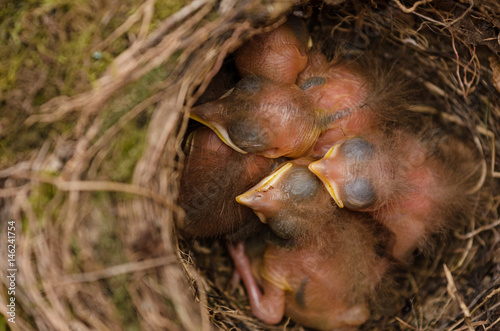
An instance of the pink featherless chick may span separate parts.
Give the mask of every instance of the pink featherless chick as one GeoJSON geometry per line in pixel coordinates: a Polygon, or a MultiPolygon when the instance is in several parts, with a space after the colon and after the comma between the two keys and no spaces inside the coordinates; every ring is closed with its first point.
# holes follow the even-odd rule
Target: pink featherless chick
{"type": "Polygon", "coordinates": [[[353,330],[366,321],[370,314],[369,300],[390,264],[386,253],[392,244],[392,236],[389,231],[365,214],[338,208],[321,183],[307,168],[311,160],[304,158],[285,163],[255,186],[243,194],[237,197],[237,201],[253,209],[263,223],[268,224],[275,236],[250,238],[246,243],[230,244],[229,249],[236,268],[246,288],[253,314],[267,324],[275,324],[281,321],[284,315],[305,326],[323,330],[353,330]]]}
{"type": "Polygon", "coordinates": [[[230,147],[241,153],[254,153],[271,158],[284,157],[299,157],[310,153],[315,142],[321,131],[318,127],[315,111],[305,94],[295,83],[298,75],[306,67],[309,35],[303,20],[291,15],[287,22],[276,29],[256,36],[237,50],[235,56],[235,65],[242,78],[234,88],[217,100],[205,103],[193,108],[189,117],[209,127],[230,147]]]}
{"type": "Polygon", "coordinates": [[[413,134],[412,129],[394,131],[389,133],[373,132],[344,140],[334,145],[321,160],[311,163],[308,168],[319,177],[338,206],[357,211],[366,212],[388,228],[395,234],[396,240],[392,253],[395,258],[403,260],[417,247],[424,248],[430,236],[454,225],[459,224],[459,220],[471,216],[471,204],[484,175],[484,165],[476,150],[459,139],[432,126],[413,134]]]}
{"type": "Polygon", "coordinates": [[[390,69],[385,69],[370,56],[350,61],[338,57],[329,62],[325,55],[317,51],[313,51],[309,55],[308,65],[299,76],[297,84],[305,93],[318,114],[318,125],[322,129],[321,134],[315,145],[312,156],[317,157],[323,156],[329,148],[342,139],[357,135],[395,123],[403,121],[404,115],[402,108],[404,90],[401,85],[396,82],[390,69]]]}
{"type": "Polygon", "coordinates": [[[235,53],[235,65],[242,78],[249,75],[255,76],[266,77],[274,81],[282,83],[291,84],[295,83],[298,75],[306,66],[308,58],[307,53],[310,47],[311,40],[304,21],[296,16],[291,15],[286,22],[275,29],[271,31],[257,35],[240,47],[235,53]]]}
{"type": "Polygon", "coordinates": [[[317,124],[317,115],[309,100],[302,90],[295,84],[282,83],[276,82],[264,77],[248,76],[237,83],[233,89],[221,98],[195,107],[191,111],[190,117],[212,129],[228,146],[241,153],[255,153],[269,158],[286,157],[299,157],[310,153],[321,131],[317,124]]]}

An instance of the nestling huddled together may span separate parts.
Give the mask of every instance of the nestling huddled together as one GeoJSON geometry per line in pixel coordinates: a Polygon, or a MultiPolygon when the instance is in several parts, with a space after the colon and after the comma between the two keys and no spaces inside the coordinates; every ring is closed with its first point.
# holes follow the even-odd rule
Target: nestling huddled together
{"type": "Polygon", "coordinates": [[[178,200],[187,214],[176,226],[185,237],[226,238],[229,253],[233,260],[236,274],[245,286],[253,315],[266,323],[277,325],[285,315],[301,325],[321,330],[356,329],[369,318],[373,296],[395,265],[406,263],[415,249],[424,249],[435,235],[455,226],[467,212],[473,186],[481,172],[478,152],[434,121],[410,111],[412,98],[392,69],[380,69],[372,54],[353,59],[326,55],[312,41],[305,22],[292,14],[286,22],[275,29],[255,36],[233,53],[238,81],[219,97],[196,105],[191,111],[190,118],[202,124],[187,134],[184,148],[185,158],[178,200]]]}

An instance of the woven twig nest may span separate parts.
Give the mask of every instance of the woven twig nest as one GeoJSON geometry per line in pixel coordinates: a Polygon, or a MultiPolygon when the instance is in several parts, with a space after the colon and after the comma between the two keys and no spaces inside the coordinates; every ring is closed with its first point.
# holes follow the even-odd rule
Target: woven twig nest
{"type": "Polygon", "coordinates": [[[2,107],[0,134],[2,150],[0,155],[1,263],[3,270],[14,269],[15,279],[2,277],[1,325],[20,330],[117,329],[209,330],[218,328],[228,330],[302,329],[287,319],[277,326],[268,326],[253,317],[243,289],[230,290],[228,284],[233,269],[222,239],[186,241],[178,238],[173,221],[185,216],[177,204],[179,178],[184,156],[181,145],[188,123],[188,113],[233,51],[254,35],[275,28],[294,12],[304,17],[313,37],[320,39],[327,34],[346,34],[345,44],[355,53],[371,51],[374,44],[383,45],[377,54],[387,60],[406,54],[403,73],[424,90],[422,106],[412,109],[438,118],[444,125],[469,132],[465,136],[477,145],[487,165],[487,174],[470,223],[438,239],[430,254],[417,254],[412,265],[398,272],[389,294],[391,306],[376,310],[363,329],[370,330],[494,330],[500,328],[499,160],[495,153],[500,127],[500,5],[495,1],[342,1],[194,1],[188,4],[152,0],[132,6],[108,1],[43,5],[10,3],[2,13],[0,34],[6,40],[0,67],[0,100],[2,107]],[[15,238],[15,252],[9,251],[6,238],[15,238]],[[15,297],[14,310],[6,305],[15,297]]]}

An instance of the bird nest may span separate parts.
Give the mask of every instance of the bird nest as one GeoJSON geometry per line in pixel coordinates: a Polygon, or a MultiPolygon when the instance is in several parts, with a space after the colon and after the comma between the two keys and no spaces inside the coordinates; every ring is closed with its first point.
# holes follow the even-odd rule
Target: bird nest
{"type": "Polygon", "coordinates": [[[183,162],[181,143],[187,130],[189,109],[201,97],[230,54],[252,36],[277,27],[293,12],[305,18],[313,37],[342,34],[349,37],[342,41],[354,54],[371,51],[374,44],[380,45],[377,55],[387,60],[400,60],[405,78],[422,87],[421,102],[411,110],[430,115],[454,130],[468,132],[463,137],[474,142],[484,157],[487,173],[480,190],[478,203],[470,206],[475,216],[464,226],[438,238],[430,253],[415,254],[412,264],[396,272],[387,294],[380,298],[385,309],[375,309],[371,319],[361,327],[365,330],[494,330],[500,328],[499,158],[494,155],[500,128],[500,5],[496,0],[416,1],[265,1],[197,0],[186,4],[181,1],[147,0],[141,4],[105,0],[76,2],[8,2],[0,12],[0,33],[5,41],[0,54],[0,100],[3,111],[0,120],[1,155],[0,162],[1,267],[12,277],[2,277],[0,329],[30,330],[109,329],[224,330],[302,330],[301,326],[285,319],[277,326],[269,326],[253,317],[243,287],[229,287],[233,267],[222,239],[186,240],[178,236],[173,221],[184,218],[184,211],[177,206],[179,178],[183,162]]]}

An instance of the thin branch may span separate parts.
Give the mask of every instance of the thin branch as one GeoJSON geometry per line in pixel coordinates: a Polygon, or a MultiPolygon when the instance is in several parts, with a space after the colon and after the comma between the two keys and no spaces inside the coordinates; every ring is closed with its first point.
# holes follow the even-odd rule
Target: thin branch
{"type": "Polygon", "coordinates": [[[431,0],[421,0],[414,3],[412,7],[408,8],[402,4],[399,0],[393,0],[398,7],[405,13],[410,13],[414,12],[417,8],[419,6],[428,3],[433,1],[431,0]]]}
{"type": "Polygon", "coordinates": [[[481,303],[472,310],[472,314],[473,314],[489,300],[499,294],[500,294],[500,287],[494,290],[489,294],[486,297],[481,303]]]}
{"type": "Polygon", "coordinates": [[[408,328],[413,330],[417,330],[417,328],[412,326],[398,317],[395,317],[395,318],[399,323],[408,328]]]}
{"type": "Polygon", "coordinates": [[[26,185],[19,186],[7,188],[0,189],[0,198],[5,198],[17,195],[19,192],[20,191],[25,191],[31,186],[30,184],[26,184],[26,185]]]}
{"type": "Polygon", "coordinates": [[[464,235],[457,233],[455,233],[455,236],[460,239],[464,240],[469,239],[475,236],[484,231],[486,231],[494,228],[500,225],[500,219],[492,223],[481,227],[464,235]]]}
{"type": "Polygon", "coordinates": [[[453,279],[453,277],[450,271],[446,265],[445,263],[443,266],[445,274],[446,277],[448,282],[447,289],[447,290],[449,294],[458,304],[464,316],[465,321],[468,327],[469,331],[474,331],[474,328],[472,327],[470,319],[471,315],[469,310],[463,299],[460,295],[453,279]]]}
{"type": "Polygon", "coordinates": [[[114,277],[121,275],[135,272],[143,270],[150,269],[172,264],[178,261],[174,255],[169,257],[163,257],[152,259],[136,262],[132,262],[118,265],[97,271],[85,273],[75,274],[70,275],[67,279],[59,285],[65,285],[73,283],[91,282],[96,280],[114,277]]]}
{"type": "Polygon", "coordinates": [[[149,189],[132,184],[118,182],[104,181],[67,181],[59,177],[54,177],[42,174],[38,174],[30,172],[21,172],[13,175],[15,177],[33,180],[53,185],[63,191],[107,191],[125,193],[142,196],[150,199],[164,206],[173,210],[178,210],[181,208],[169,202],[168,198],[157,193],[149,189]]]}
{"type": "Polygon", "coordinates": [[[500,317],[496,320],[486,328],[484,329],[485,331],[489,330],[495,325],[500,322],[500,317]]]}
{"type": "Polygon", "coordinates": [[[454,20],[449,23],[444,23],[431,18],[421,14],[415,11],[412,13],[439,26],[444,26],[442,27],[448,28],[464,18],[473,8],[474,6],[474,2],[475,1],[471,0],[469,8],[460,16],[456,19],[454,20]]]}

